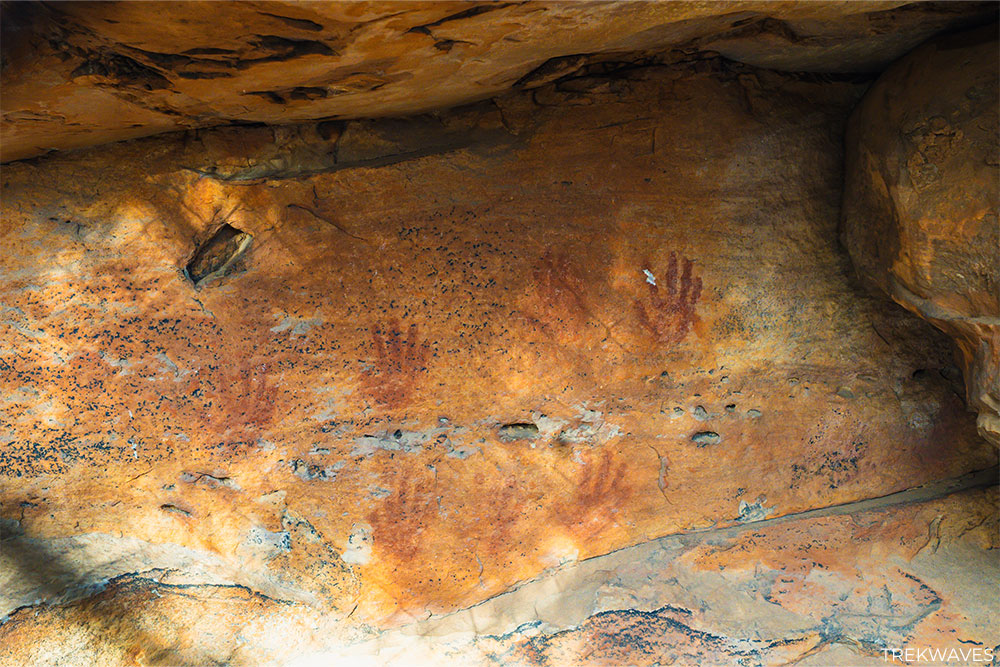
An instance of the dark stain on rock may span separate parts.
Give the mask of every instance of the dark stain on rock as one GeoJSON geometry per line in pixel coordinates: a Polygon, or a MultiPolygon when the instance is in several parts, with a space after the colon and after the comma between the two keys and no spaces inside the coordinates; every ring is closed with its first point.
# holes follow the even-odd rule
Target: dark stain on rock
{"type": "Polygon", "coordinates": [[[835,489],[850,482],[859,474],[861,462],[867,453],[868,447],[867,441],[862,439],[854,439],[850,444],[842,449],[823,452],[809,461],[798,463],[792,465],[792,481],[789,488],[797,488],[805,482],[816,480],[825,480],[828,484],[828,488],[835,489]]]}
{"type": "Polygon", "coordinates": [[[445,39],[447,40],[440,40],[434,43],[434,48],[440,51],[449,52],[458,44],[473,44],[469,41],[445,39]]]}

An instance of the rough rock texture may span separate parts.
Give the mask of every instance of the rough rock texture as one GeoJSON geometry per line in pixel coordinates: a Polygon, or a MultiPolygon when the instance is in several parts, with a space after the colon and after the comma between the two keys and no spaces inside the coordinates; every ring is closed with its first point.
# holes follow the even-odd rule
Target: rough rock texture
{"type": "Polygon", "coordinates": [[[1000,107],[997,27],[993,26],[947,37],[928,43],[893,66],[876,82],[852,116],[847,139],[847,161],[842,236],[860,275],[881,288],[901,305],[923,317],[954,338],[964,373],[970,406],[979,411],[979,432],[1000,446],[1000,177],[1000,107]]]}
{"type": "MultiPolygon", "coordinates": [[[[178,579],[177,574],[163,569],[125,574],[100,582],[91,597],[17,612],[0,628],[10,664],[457,665],[763,665],[885,665],[891,650],[911,651],[910,664],[985,664],[999,653],[995,588],[989,584],[1000,578],[996,488],[977,488],[996,479],[991,475],[786,519],[758,521],[752,525],[659,539],[571,566],[561,566],[518,588],[471,608],[381,631],[369,626],[349,630],[308,606],[270,598],[238,586],[178,579]]],[[[8,550],[33,548],[17,538],[8,541],[8,550]]]]}
{"type": "Polygon", "coordinates": [[[253,663],[296,659],[325,665],[339,655],[414,662],[422,644],[433,660],[534,664],[690,663],[880,662],[884,647],[997,647],[998,602],[982,584],[997,577],[995,448],[982,440],[955,387],[948,340],[920,319],[863,291],[837,241],[844,119],[865,88],[855,78],[781,74],[707,58],[651,67],[583,69],[569,78],[454,111],[405,119],[202,130],[7,165],[0,234],[2,519],[0,658],[12,663],[253,663]]]}
{"type": "Polygon", "coordinates": [[[367,117],[420,112],[488,98],[517,85],[532,86],[578,68],[587,61],[640,57],[643,50],[717,51],[728,57],[759,66],[815,72],[875,72],[935,33],[976,23],[997,13],[994,3],[915,3],[879,0],[859,2],[434,2],[123,2],[3,3],[3,73],[2,160],[20,159],[55,149],[75,148],[173,130],[225,124],[235,121],[286,123],[311,119],[367,117]]]}

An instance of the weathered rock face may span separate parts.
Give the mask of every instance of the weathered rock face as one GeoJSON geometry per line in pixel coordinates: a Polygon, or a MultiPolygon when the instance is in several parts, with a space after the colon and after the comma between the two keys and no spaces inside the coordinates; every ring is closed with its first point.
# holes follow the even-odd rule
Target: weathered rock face
{"type": "MultiPolygon", "coordinates": [[[[995,490],[966,490],[932,487],[928,494],[948,493],[936,499],[906,493],[871,503],[776,522],[765,521],[712,533],[660,539],[558,570],[470,609],[380,632],[371,627],[349,630],[309,606],[273,599],[238,586],[179,578],[174,572],[132,572],[100,583],[103,590],[77,602],[39,607],[14,614],[0,629],[11,664],[233,664],[470,665],[748,664],[885,665],[892,656],[921,664],[984,664],[997,654],[995,582],[998,527],[995,490]]],[[[23,540],[7,542],[32,553],[23,540]]],[[[65,542],[67,550],[82,546],[65,542]]]]}
{"type": "Polygon", "coordinates": [[[968,401],[979,413],[979,432],[1000,446],[1000,223],[997,218],[1000,207],[998,76],[996,26],[947,37],[925,45],[890,68],[871,89],[853,115],[847,140],[848,153],[842,235],[860,274],[905,307],[923,317],[954,338],[965,373],[968,401]]]}
{"type": "Polygon", "coordinates": [[[844,122],[865,85],[845,79],[783,74],[703,58],[652,67],[584,70],[560,81],[461,109],[408,119],[201,130],[9,165],[4,169],[0,272],[3,276],[3,463],[2,644],[11,662],[251,663],[377,655],[413,664],[422,653],[457,662],[584,663],[883,662],[883,648],[997,646],[997,601],[981,583],[998,574],[994,474],[998,451],[981,439],[951,381],[949,341],[924,322],[861,289],[837,240],[844,122]]]}
{"type": "Polygon", "coordinates": [[[878,0],[861,2],[453,2],[304,2],[8,3],[4,4],[2,160],[21,159],[56,149],[76,148],[174,130],[243,122],[287,123],[320,118],[352,118],[414,113],[485,99],[517,85],[532,85],[572,71],[590,60],[638,59],[642,52],[676,48],[686,52],[714,50],[730,58],[765,67],[818,72],[876,72],[933,34],[977,22],[996,13],[993,3],[916,3],[878,0]]]}

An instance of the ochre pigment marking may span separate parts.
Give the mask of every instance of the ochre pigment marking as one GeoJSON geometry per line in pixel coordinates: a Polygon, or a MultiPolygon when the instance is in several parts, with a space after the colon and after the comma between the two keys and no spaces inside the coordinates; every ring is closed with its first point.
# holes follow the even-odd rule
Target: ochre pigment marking
{"type": "MultiPolygon", "coordinates": [[[[645,300],[634,300],[634,306],[638,320],[642,327],[649,331],[658,342],[667,345],[675,344],[683,340],[691,328],[696,316],[695,310],[702,291],[702,279],[693,275],[693,263],[690,259],[682,257],[680,263],[676,252],[671,251],[665,276],[661,281],[647,281],[646,286],[647,295],[645,300]],[[678,268],[681,272],[678,280],[678,268]]],[[[649,276],[650,272],[650,262],[646,262],[643,267],[649,276]]]]}
{"type": "Polygon", "coordinates": [[[373,359],[370,367],[363,371],[362,384],[363,390],[378,403],[389,408],[396,408],[405,404],[418,383],[418,374],[426,371],[425,364],[431,350],[427,342],[421,342],[417,325],[412,322],[405,331],[397,320],[392,320],[387,324],[377,326],[371,336],[373,359]]]}
{"type": "Polygon", "coordinates": [[[420,564],[412,561],[421,548],[422,538],[431,510],[431,502],[433,498],[431,481],[422,474],[412,475],[397,470],[394,476],[392,493],[380,502],[368,515],[368,521],[373,529],[373,548],[380,555],[389,558],[403,568],[411,568],[419,570],[420,564]]]}
{"type": "Polygon", "coordinates": [[[270,371],[269,364],[244,361],[238,365],[220,374],[219,382],[215,396],[217,403],[209,426],[213,432],[226,434],[226,440],[230,443],[255,443],[275,419],[276,391],[269,377],[270,371]]]}
{"type": "Polygon", "coordinates": [[[605,449],[599,457],[591,456],[585,466],[570,498],[556,505],[553,510],[558,521],[582,538],[589,536],[620,520],[620,515],[616,516],[621,509],[627,505],[632,494],[625,482],[625,464],[615,460],[611,451],[605,449]]]}
{"type": "Polygon", "coordinates": [[[574,331],[580,329],[586,321],[588,311],[583,296],[585,292],[585,284],[577,268],[566,254],[547,250],[533,267],[532,274],[539,305],[539,312],[533,317],[548,334],[561,330],[574,331]]]}

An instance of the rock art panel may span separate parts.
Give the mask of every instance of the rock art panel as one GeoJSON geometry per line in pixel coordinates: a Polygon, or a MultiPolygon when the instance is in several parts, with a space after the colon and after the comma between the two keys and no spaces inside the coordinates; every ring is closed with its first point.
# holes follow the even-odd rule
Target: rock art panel
{"type": "MultiPolygon", "coordinates": [[[[5,166],[0,231],[0,364],[1,517],[23,555],[10,570],[60,554],[66,586],[1,586],[4,648],[22,662],[40,635],[57,632],[96,660],[203,659],[201,629],[169,631],[175,620],[205,614],[205,631],[232,638],[239,608],[253,609],[263,624],[204,653],[212,659],[251,662],[271,656],[360,650],[367,641],[395,640],[425,621],[474,617],[483,645],[464,645],[465,664],[485,652],[560,656],[586,632],[596,647],[618,626],[649,633],[664,652],[687,636],[681,656],[800,656],[832,635],[857,642],[859,633],[822,628],[823,613],[856,614],[834,599],[857,582],[877,600],[883,582],[900,595],[907,618],[921,617],[928,598],[902,574],[876,583],[837,561],[838,575],[827,579],[797,563],[780,582],[784,546],[810,539],[789,533],[754,558],[771,563],[760,577],[742,560],[732,583],[767,618],[777,603],[795,618],[748,648],[737,629],[696,617],[703,605],[676,588],[644,601],[601,606],[557,596],[539,608],[549,626],[518,627],[540,619],[499,609],[487,620],[476,606],[540,580],[557,590],[595,559],[673,536],[759,526],[994,469],[998,451],[983,441],[955,388],[949,341],[929,324],[861,290],[838,243],[840,133],[865,84],[763,72],[709,55],[691,64],[579,68],[568,78],[432,117],[342,123],[333,134],[314,122],[278,134],[247,126],[166,136],[5,166]],[[239,266],[195,286],[185,268],[222,222],[253,238],[239,266]],[[138,629],[106,634],[85,619],[121,611],[122,601],[138,629]],[[823,593],[818,617],[803,606],[808,590],[823,593]],[[274,645],[272,627],[286,628],[287,643],[274,645]],[[324,134],[343,143],[335,156],[324,134]]],[[[956,609],[954,617],[923,616],[913,628],[930,633],[968,627],[962,613],[995,619],[995,609],[933,581],[895,561],[956,609]]],[[[892,530],[873,539],[872,551],[911,554],[927,537],[927,516],[911,531],[906,507],[892,530]]],[[[215,274],[232,256],[228,240],[204,269],[215,274]]],[[[861,536],[846,527],[832,550],[847,549],[861,536]]],[[[608,644],[600,655],[630,660],[624,648],[608,644]]],[[[718,578],[718,565],[684,566],[718,578]]],[[[590,579],[579,596],[605,585],[590,579]]]]}

